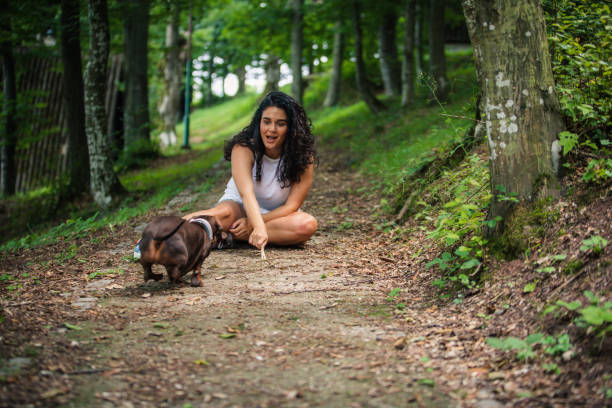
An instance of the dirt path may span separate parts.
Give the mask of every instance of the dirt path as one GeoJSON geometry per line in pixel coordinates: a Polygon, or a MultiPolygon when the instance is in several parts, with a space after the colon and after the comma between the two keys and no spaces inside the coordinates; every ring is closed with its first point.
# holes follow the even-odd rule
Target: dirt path
{"type": "MultiPolygon", "coordinates": [[[[559,385],[564,379],[545,376],[539,362],[518,368],[483,342],[488,333],[497,330],[489,318],[513,332],[527,330],[502,307],[505,297],[473,296],[461,304],[440,306],[432,289],[430,272],[423,268],[424,241],[393,244],[389,237],[383,237],[368,220],[375,203],[352,193],[364,183],[356,175],[320,167],[305,209],[317,216],[321,230],[302,248],[267,248],[268,261],[261,261],[258,251],[246,247],[213,252],[204,264],[203,288],[177,287],[164,281],[143,283],[141,267],[128,260],[146,220],[142,219],[79,241],[77,255],[69,256],[73,243],[21,252],[13,259],[3,259],[3,271],[18,270],[22,277],[19,296],[3,303],[3,365],[0,374],[0,406],[133,407],[439,407],[456,406],[499,407],[508,402],[515,406],[572,403],[559,385]]],[[[194,208],[211,206],[223,187],[222,179],[194,208]]],[[[192,196],[187,191],[171,202],[166,212],[177,212],[192,196]]]]}

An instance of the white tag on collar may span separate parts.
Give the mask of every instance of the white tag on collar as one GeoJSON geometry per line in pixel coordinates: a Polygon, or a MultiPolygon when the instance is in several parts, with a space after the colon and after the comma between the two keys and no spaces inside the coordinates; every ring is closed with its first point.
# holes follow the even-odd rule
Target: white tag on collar
{"type": "Polygon", "coordinates": [[[189,221],[190,222],[200,224],[206,231],[208,235],[210,240],[214,239],[213,238],[213,233],[212,228],[210,224],[207,220],[200,218],[194,218],[189,221]]]}

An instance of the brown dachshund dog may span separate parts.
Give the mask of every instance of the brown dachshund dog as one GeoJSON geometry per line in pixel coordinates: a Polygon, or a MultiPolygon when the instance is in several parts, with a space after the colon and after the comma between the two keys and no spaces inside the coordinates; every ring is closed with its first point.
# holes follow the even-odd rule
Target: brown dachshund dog
{"type": "Polygon", "coordinates": [[[188,220],[175,216],[159,216],[147,225],[137,246],[135,256],[140,252],[140,262],[144,270],[144,281],[151,279],[158,281],[164,276],[152,272],[152,264],[159,264],[165,267],[170,281],[174,283],[181,283],[181,279],[188,271],[192,271],[191,286],[203,286],[200,274],[201,265],[212,249],[223,237],[224,233],[216,218],[212,216],[201,216],[188,220]]]}

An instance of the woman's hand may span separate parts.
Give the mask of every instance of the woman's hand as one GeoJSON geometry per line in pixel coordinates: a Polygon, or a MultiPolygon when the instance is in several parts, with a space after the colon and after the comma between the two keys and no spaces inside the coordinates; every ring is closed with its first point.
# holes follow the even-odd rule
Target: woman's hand
{"type": "Polygon", "coordinates": [[[264,248],[268,241],[268,235],[265,226],[258,228],[254,228],[248,239],[248,243],[260,249],[264,248]]]}
{"type": "Polygon", "coordinates": [[[230,226],[229,231],[234,237],[240,240],[244,240],[244,241],[248,240],[251,233],[253,229],[250,224],[247,218],[243,217],[238,219],[230,226]]]}

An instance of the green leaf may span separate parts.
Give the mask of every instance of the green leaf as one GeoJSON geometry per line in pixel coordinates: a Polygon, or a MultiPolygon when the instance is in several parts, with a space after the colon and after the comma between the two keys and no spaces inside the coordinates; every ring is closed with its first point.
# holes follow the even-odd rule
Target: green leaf
{"type": "Polygon", "coordinates": [[[580,301],[574,301],[569,303],[561,300],[559,300],[558,302],[557,300],[557,305],[562,306],[566,308],[571,311],[575,311],[579,309],[582,305],[580,301]]]}
{"type": "Polygon", "coordinates": [[[460,269],[470,269],[479,265],[480,263],[477,259],[473,258],[463,263],[460,267],[460,269]]]}
{"type": "Polygon", "coordinates": [[[64,323],[65,327],[71,330],[79,331],[83,329],[79,326],[68,323],[64,323]]]}
{"type": "Polygon", "coordinates": [[[154,328],[165,329],[169,327],[169,323],[157,322],[153,324],[153,326],[154,328]]]}
{"type": "Polygon", "coordinates": [[[580,310],[580,312],[585,321],[590,324],[595,326],[599,326],[604,322],[603,309],[595,306],[588,306],[580,310]]]}
{"type": "Polygon", "coordinates": [[[544,334],[540,333],[534,333],[530,335],[525,340],[528,345],[533,345],[531,344],[539,343],[544,338],[544,334]]]}
{"type": "Polygon", "coordinates": [[[422,378],[418,380],[418,382],[419,384],[431,387],[433,387],[435,384],[434,380],[433,380],[429,378],[422,378]]]}
{"type": "Polygon", "coordinates": [[[224,339],[228,339],[236,337],[236,334],[234,333],[223,333],[225,334],[221,334],[220,337],[224,339]]]}
{"type": "Polygon", "coordinates": [[[523,290],[523,293],[530,293],[534,291],[536,287],[536,281],[526,284],[523,290]]]}
{"type": "Polygon", "coordinates": [[[564,157],[568,153],[575,147],[578,142],[578,135],[574,133],[568,131],[564,131],[559,134],[559,143],[563,148],[563,153],[564,157]]]}

